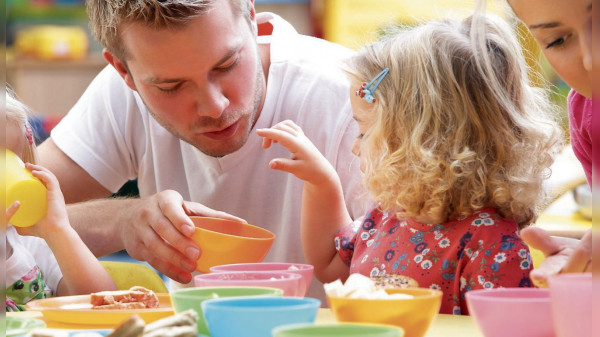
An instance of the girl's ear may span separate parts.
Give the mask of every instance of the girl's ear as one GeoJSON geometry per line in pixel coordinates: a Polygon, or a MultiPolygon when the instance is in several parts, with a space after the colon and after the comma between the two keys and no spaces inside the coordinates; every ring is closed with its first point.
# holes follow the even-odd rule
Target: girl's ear
{"type": "Polygon", "coordinates": [[[129,73],[124,63],[119,60],[116,56],[111,53],[105,48],[103,51],[103,55],[106,60],[116,69],[119,74],[123,79],[128,87],[135,91],[136,90],[135,85],[133,79],[129,73]]]}

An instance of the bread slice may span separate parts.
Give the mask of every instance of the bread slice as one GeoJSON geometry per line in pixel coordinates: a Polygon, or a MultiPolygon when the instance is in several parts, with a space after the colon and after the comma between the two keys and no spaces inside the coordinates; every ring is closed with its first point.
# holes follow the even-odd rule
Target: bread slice
{"type": "Polygon", "coordinates": [[[135,286],[128,290],[114,291],[106,291],[94,293],[91,294],[91,303],[93,309],[130,309],[153,308],[158,307],[159,303],[157,295],[152,291],[143,287],[135,286]]]}

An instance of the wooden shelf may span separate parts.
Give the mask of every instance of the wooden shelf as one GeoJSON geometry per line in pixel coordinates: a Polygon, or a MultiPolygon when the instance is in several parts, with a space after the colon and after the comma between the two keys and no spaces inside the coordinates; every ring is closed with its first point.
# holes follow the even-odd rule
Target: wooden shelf
{"type": "Polygon", "coordinates": [[[44,61],[22,58],[7,58],[7,83],[11,85],[21,100],[30,107],[35,113],[47,115],[59,115],[66,114],[79,98],[93,79],[108,63],[99,55],[94,55],[82,60],[66,60],[44,61]]]}

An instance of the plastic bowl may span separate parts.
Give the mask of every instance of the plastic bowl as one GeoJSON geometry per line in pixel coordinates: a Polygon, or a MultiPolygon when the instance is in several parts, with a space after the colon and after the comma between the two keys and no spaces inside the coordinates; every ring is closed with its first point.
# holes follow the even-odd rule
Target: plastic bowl
{"type": "Polygon", "coordinates": [[[346,323],[316,324],[303,323],[301,324],[295,324],[280,326],[273,329],[272,333],[274,337],[402,337],[405,331],[399,327],[388,325],[353,323],[346,323]]]}
{"type": "Polygon", "coordinates": [[[302,276],[300,284],[299,295],[301,297],[305,296],[313,277],[313,273],[314,269],[313,265],[308,264],[292,263],[266,262],[259,262],[257,263],[248,263],[234,264],[214,266],[210,268],[210,272],[218,272],[241,271],[247,272],[250,271],[268,271],[287,272],[299,274],[302,276]]]}
{"type": "Polygon", "coordinates": [[[271,337],[271,330],[278,326],[296,323],[309,323],[314,322],[321,302],[317,299],[311,298],[281,297],[246,297],[244,298],[224,298],[207,300],[202,303],[202,309],[212,337],[230,337],[234,336],[255,337],[271,337]]]}
{"type": "Polygon", "coordinates": [[[204,318],[202,310],[201,303],[207,300],[217,298],[239,297],[250,296],[282,296],[283,292],[281,289],[264,287],[208,287],[204,288],[182,288],[171,291],[171,301],[175,312],[178,313],[191,309],[195,310],[198,314],[197,326],[199,334],[210,334],[204,318]]]}
{"type": "Polygon", "coordinates": [[[197,270],[203,273],[208,273],[211,266],[236,263],[260,262],[267,254],[275,238],[273,233],[265,229],[255,226],[237,221],[206,217],[198,217],[192,216],[191,219],[196,226],[195,233],[190,237],[200,248],[202,252],[200,257],[197,261],[197,270]]]}
{"type": "Polygon", "coordinates": [[[481,332],[487,337],[551,337],[555,336],[553,327],[550,300],[550,294],[548,289],[526,288],[501,288],[497,289],[481,289],[469,291],[465,295],[470,314],[481,332]]]}
{"type": "Polygon", "coordinates": [[[406,337],[423,337],[433,321],[437,317],[441,304],[442,291],[425,288],[406,288],[404,289],[384,289],[389,294],[398,293],[412,295],[414,298],[402,299],[363,299],[327,296],[332,311],[337,320],[341,322],[352,322],[386,324],[402,327],[404,329],[406,337]]]}
{"type": "Polygon", "coordinates": [[[592,273],[569,273],[567,274],[559,274],[551,276],[548,280],[553,318],[553,323],[557,337],[568,337],[572,336],[585,337],[592,337],[593,305],[592,303],[593,293],[592,286],[593,282],[592,277],[592,273]]]}
{"type": "Polygon", "coordinates": [[[216,273],[203,274],[194,276],[194,283],[196,287],[249,286],[256,286],[277,288],[283,290],[284,296],[300,296],[300,282],[301,278],[300,274],[285,272],[220,272],[216,273]]]}

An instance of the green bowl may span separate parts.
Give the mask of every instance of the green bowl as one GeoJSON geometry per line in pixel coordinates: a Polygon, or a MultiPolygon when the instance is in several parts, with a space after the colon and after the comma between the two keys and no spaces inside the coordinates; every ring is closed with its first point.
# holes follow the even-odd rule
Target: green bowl
{"type": "Polygon", "coordinates": [[[198,318],[197,325],[199,334],[204,334],[209,335],[209,331],[205,320],[201,305],[203,301],[210,299],[226,297],[283,296],[283,290],[277,288],[263,287],[225,287],[203,287],[185,288],[172,290],[170,294],[175,313],[179,313],[191,309],[195,310],[198,314],[198,318]]]}
{"type": "Polygon", "coordinates": [[[273,337],[360,337],[400,337],[404,336],[404,329],[393,325],[377,324],[355,323],[331,323],[327,324],[297,324],[283,325],[273,329],[273,337]]]}
{"type": "Polygon", "coordinates": [[[46,327],[46,323],[43,321],[38,319],[26,317],[22,317],[6,316],[6,337],[22,336],[37,328],[42,328],[46,327]]]}
{"type": "Polygon", "coordinates": [[[400,337],[404,336],[404,330],[399,327],[389,325],[377,324],[349,323],[332,323],[330,324],[295,324],[280,326],[273,329],[273,337],[361,337],[400,337]]]}

